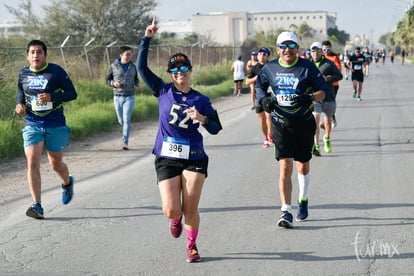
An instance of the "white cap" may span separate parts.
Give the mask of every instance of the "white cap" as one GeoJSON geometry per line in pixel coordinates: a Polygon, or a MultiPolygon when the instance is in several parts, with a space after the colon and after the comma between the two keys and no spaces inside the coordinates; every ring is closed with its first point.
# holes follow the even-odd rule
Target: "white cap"
{"type": "Polygon", "coordinates": [[[313,49],[315,47],[319,49],[322,49],[322,44],[319,42],[313,42],[310,47],[310,49],[313,49]]]}
{"type": "Polygon", "coordinates": [[[278,37],[277,38],[276,44],[278,45],[286,41],[292,41],[296,43],[298,43],[298,40],[296,34],[292,32],[288,32],[287,31],[280,33],[278,37]]]}

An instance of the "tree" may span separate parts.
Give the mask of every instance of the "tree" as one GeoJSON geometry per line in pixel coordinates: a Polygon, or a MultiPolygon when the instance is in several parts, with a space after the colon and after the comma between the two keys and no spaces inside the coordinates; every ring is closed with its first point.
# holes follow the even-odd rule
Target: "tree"
{"type": "Polygon", "coordinates": [[[398,23],[396,32],[394,34],[394,39],[395,43],[399,45],[403,48],[409,49],[412,44],[414,44],[414,31],[413,33],[414,25],[414,6],[412,6],[405,14],[402,20],[398,23]]]}
{"type": "Polygon", "coordinates": [[[393,36],[393,33],[389,32],[381,36],[380,37],[378,41],[380,43],[384,45],[388,48],[390,48],[392,49],[395,44],[393,36]]]}
{"type": "Polygon", "coordinates": [[[330,38],[330,40],[335,40],[331,37],[335,37],[339,45],[345,45],[348,40],[350,39],[350,35],[344,31],[342,30],[338,30],[336,26],[335,28],[329,28],[327,32],[327,33],[330,38]]]}
{"type": "Polygon", "coordinates": [[[302,41],[302,39],[307,38],[313,38],[312,29],[307,23],[308,22],[303,22],[298,26],[294,24],[292,24],[288,27],[291,29],[297,34],[299,40],[302,41]]]}
{"type": "Polygon", "coordinates": [[[39,31],[41,22],[39,18],[38,17],[34,15],[31,0],[24,0],[19,4],[18,8],[14,8],[6,4],[5,6],[11,14],[15,16],[23,25],[23,29],[25,33],[30,34],[31,38],[35,39],[36,38],[40,38],[40,34],[39,31]]]}
{"type": "Polygon", "coordinates": [[[144,33],[146,26],[151,23],[152,18],[149,14],[156,6],[155,0],[53,0],[51,5],[44,6],[44,19],[33,14],[31,0],[23,0],[17,9],[6,5],[6,7],[24,26],[24,30],[32,38],[40,38],[46,41],[50,44],[60,44],[67,35],[71,35],[70,44],[83,44],[93,38],[98,45],[104,45],[117,40],[119,43],[128,44],[136,44],[137,42],[144,33]]]}
{"type": "Polygon", "coordinates": [[[193,33],[191,34],[189,34],[185,35],[184,40],[186,43],[187,44],[191,45],[197,42],[198,41],[198,37],[197,34],[193,33]]]}

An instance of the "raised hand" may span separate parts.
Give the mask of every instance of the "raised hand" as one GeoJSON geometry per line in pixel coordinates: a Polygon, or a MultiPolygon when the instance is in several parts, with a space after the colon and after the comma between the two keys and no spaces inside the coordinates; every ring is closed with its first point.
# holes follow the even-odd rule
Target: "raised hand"
{"type": "Polygon", "coordinates": [[[156,16],[154,16],[153,19],[152,24],[146,27],[145,36],[149,38],[151,38],[155,36],[156,32],[157,32],[159,27],[157,26],[156,25],[156,16]]]}

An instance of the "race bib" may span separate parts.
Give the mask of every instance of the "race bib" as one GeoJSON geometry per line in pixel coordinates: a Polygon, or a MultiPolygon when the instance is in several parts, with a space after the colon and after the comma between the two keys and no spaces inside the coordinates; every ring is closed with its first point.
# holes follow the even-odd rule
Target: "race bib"
{"type": "Polygon", "coordinates": [[[354,67],[355,70],[361,70],[362,68],[363,67],[359,64],[356,64],[354,67]]]}
{"type": "Polygon", "coordinates": [[[53,109],[53,104],[52,102],[48,102],[44,103],[39,102],[37,97],[34,97],[31,102],[32,110],[35,111],[45,111],[53,109]]]}
{"type": "Polygon", "coordinates": [[[162,147],[161,151],[161,155],[167,157],[177,158],[182,159],[189,159],[190,148],[190,144],[188,139],[177,138],[165,136],[163,139],[162,147]]]}
{"type": "Polygon", "coordinates": [[[277,93],[276,97],[277,99],[278,105],[283,106],[288,106],[288,107],[292,106],[293,102],[293,99],[298,95],[296,95],[294,90],[278,90],[277,93]]]}

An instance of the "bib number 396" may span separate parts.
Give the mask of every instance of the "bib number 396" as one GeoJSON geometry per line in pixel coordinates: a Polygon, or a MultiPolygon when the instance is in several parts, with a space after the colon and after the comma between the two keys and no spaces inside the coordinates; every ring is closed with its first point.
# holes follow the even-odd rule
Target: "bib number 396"
{"type": "Polygon", "coordinates": [[[161,152],[161,155],[166,157],[170,157],[182,159],[188,159],[190,150],[189,140],[180,138],[168,137],[164,137],[163,140],[161,152]]]}

